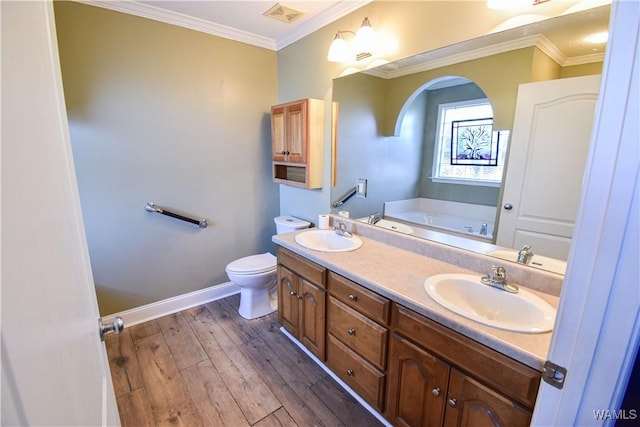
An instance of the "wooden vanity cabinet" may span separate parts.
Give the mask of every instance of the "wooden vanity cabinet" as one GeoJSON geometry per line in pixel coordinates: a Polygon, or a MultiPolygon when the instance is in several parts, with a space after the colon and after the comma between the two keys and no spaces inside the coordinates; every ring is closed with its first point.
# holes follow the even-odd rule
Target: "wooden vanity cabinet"
{"type": "Polygon", "coordinates": [[[315,99],[304,99],[271,107],[271,136],[273,171],[273,178],[275,182],[307,188],[322,188],[322,169],[324,113],[324,101],[315,99]]]}
{"type": "Polygon", "coordinates": [[[391,326],[393,332],[390,342],[386,409],[384,414],[394,425],[411,426],[475,426],[479,425],[516,427],[529,425],[540,379],[540,373],[524,365],[401,306],[394,303],[391,326]]]}
{"type": "Polygon", "coordinates": [[[371,291],[278,245],[278,320],[289,332],[306,346],[352,389],[396,426],[493,426],[516,427],[529,425],[542,373],[371,291]]]}
{"type": "Polygon", "coordinates": [[[390,301],[339,275],[329,271],[327,281],[329,295],[327,305],[327,365],[344,381],[372,406],[380,411],[383,411],[386,374],[388,327],[390,301]]]}
{"type": "Polygon", "coordinates": [[[302,343],[317,357],[323,362],[325,358],[325,333],[326,291],[325,287],[326,269],[288,250],[278,246],[277,251],[278,266],[277,271],[278,313],[278,320],[288,332],[302,343]]]}

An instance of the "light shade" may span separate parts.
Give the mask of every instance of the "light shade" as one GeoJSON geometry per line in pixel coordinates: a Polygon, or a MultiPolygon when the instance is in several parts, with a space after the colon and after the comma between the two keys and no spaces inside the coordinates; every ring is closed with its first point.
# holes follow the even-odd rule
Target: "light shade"
{"type": "Polygon", "coordinates": [[[342,34],[339,30],[334,38],[330,46],[328,53],[327,60],[333,62],[347,62],[353,60],[353,55],[347,43],[342,36],[342,34]]]}
{"type": "Polygon", "coordinates": [[[365,17],[360,28],[358,30],[356,34],[355,45],[356,43],[356,53],[372,53],[375,47],[375,32],[370,23],[367,17],[365,17]]]}

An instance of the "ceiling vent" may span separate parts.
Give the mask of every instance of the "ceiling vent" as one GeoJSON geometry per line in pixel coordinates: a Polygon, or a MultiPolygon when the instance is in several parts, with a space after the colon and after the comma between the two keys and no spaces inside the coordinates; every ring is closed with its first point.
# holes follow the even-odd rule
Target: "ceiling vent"
{"type": "Polygon", "coordinates": [[[291,23],[293,22],[306,13],[298,11],[278,3],[263,14],[266,16],[287,23],[291,23]]]}

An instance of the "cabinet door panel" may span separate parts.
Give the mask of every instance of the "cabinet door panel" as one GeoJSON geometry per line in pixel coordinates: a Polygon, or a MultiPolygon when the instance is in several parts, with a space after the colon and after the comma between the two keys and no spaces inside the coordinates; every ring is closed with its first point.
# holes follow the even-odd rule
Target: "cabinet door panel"
{"type": "Polygon", "coordinates": [[[287,108],[287,149],[289,152],[288,161],[294,163],[306,163],[306,145],[307,141],[306,130],[306,102],[302,102],[288,106],[287,108]]]}
{"type": "Polygon", "coordinates": [[[272,157],[273,161],[285,161],[287,146],[286,148],[285,119],[285,107],[273,107],[271,113],[271,119],[272,127],[271,125],[272,141],[272,157]]]}
{"type": "Polygon", "coordinates": [[[281,325],[295,337],[299,338],[299,307],[297,295],[298,289],[298,281],[296,275],[284,267],[279,265],[277,269],[278,287],[278,320],[281,325]]]}
{"type": "Polygon", "coordinates": [[[441,426],[443,421],[445,401],[447,393],[447,384],[450,368],[447,364],[401,337],[394,334],[390,342],[386,416],[394,425],[415,427],[422,426],[441,426]]]}
{"type": "Polygon", "coordinates": [[[325,291],[305,279],[299,278],[299,290],[298,294],[300,298],[300,341],[314,354],[323,362],[325,359],[325,318],[326,296],[325,291]]]}
{"type": "Polygon", "coordinates": [[[445,427],[463,426],[476,427],[489,426],[516,427],[520,426],[524,427],[529,426],[532,413],[517,403],[456,370],[452,368],[449,384],[448,398],[449,403],[446,410],[445,427]]]}

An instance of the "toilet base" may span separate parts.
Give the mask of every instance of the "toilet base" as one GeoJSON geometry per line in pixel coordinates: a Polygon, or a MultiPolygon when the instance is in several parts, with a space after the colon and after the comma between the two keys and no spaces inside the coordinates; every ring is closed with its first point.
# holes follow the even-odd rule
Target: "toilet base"
{"type": "Polygon", "coordinates": [[[246,319],[255,319],[270,314],[277,310],[277,298],[276,287],[275,284],[268,289],[241,288],[240,299],[240,304],[238,311],[241,316],[246,319]]]}

